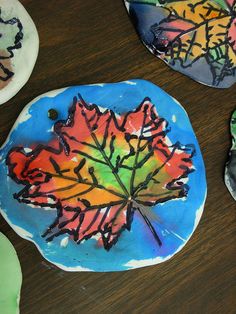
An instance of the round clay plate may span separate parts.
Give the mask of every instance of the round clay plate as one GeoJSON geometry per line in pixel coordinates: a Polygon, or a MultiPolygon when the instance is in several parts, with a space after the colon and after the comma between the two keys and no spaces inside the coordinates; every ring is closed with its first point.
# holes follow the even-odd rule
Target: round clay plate
{"type": "Polygon", "coordinates": [[[124,0],[127,10],[139,36],[144,44],[152,54],[158,57],[175,70],[180,72],[201,83],[216,88],[228,88],[236,82],[236,0],[206,0],[202,1],[190,0],[181,1],[177,0],[166,1],[154,0],[124,0]]]}
{"type": "Polygon", "coordinates": [[[16,122],[7,140],[0,150],[0,200],[1,212],[12,227],[20,236],[34,242],[44,257],[59,267],[69,271],[121,271],[159,263],[168,259],[180,250],[190,238],[200,219],[203,209],[206,196],[205,170],[199,146],[187,114],[178,102],[152,83],[140,80],[132,80],[120,83],[91,85],[71,87],[47,93],[36,99],[25,108],[16,122]]]}
{"type": "Polygon", "coordinates": [[[39,45],[39,40],[36,28],[31,18],[19,1],[15,0],[0,0],[0,104],[3,104],[13,97],[25,84],[29,79],[37,58],[39,45]]]}
{"type": "Polygon", "coordinates": [[[22,281],[22,275],[20,263],[16,252],[13,246],[9,240],[0,232],[0,257],[1,255],[0,264],[0,276],[1,280],[0,291],[0,297],[1,313],[6,314],[19,314],[20,293],[21,289],[22,281]]]}

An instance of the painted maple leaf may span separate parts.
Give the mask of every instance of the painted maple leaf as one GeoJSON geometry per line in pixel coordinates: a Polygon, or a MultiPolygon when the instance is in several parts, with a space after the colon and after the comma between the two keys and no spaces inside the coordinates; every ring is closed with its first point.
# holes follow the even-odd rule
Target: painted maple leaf
{"type": "Polygon", "coordinates": [[[111,110],[104,110],[93,104],[87,104],[79,95],[79,99],[75,98],[66,121],[57,121],[54,126],[54,132],[58,136],[47,145],[35,145],[29,153],[22,147],[16,147],[9,151],[6,162],[9,169],[9,175],[16,183],[26,185],[23,189],[13,196],[19,201],[34,206],[45,208],[51,207],[57,209],[57,218],[44,234],[48,241],[52,241],[54,237],[64,234],[69,234],[73,240],[79,243],[94,236],[100,237],[98,241],[108,250],[116,243],[123,230],[130,230],[135,210],[139,212],[158,243],[162,244],[152,224],[153,217],[152,206],[174,199],[187,197],[188,189],[187,181],[189,173],[193,171],[192,158],[195,148],[191,145],[182,146],[179,142],[172,144],[166,135],[170,130],[166,120],[158,116],[154,106],[148,98],[144,99],[140,106],[135,110],[122,115],[117,115],[111,110]]]}
{"type": "Polygon", "coordinates": [[[21,42],[23,38],[23,27],[19,19],[14,17],[14,18],[5,21],[1,16],[1,8],[0,11],[0,81],[6,82],[15,74],[12,70],[11,60],[14,56],[14,50],[22,48],[21,42]]]}
{"type": "Polygon", "coordinates": [[[205,0],[201,1],[191,0],[180,1],[140,0],[125,0],[130,3],[147,4],[162,8],[162,14],[166,15],[161,21],[151,26],[150,30],[153,35],[153,41],[146,44],[151,51],[173,67],[178,62],[183,69],[189,68],[196,62],[201,59],[205,59],[207,65],[209,65],[212,76],[212,85],[217,86],[228,76],[235,76],[236,70],[236,0],[205,0]]]}

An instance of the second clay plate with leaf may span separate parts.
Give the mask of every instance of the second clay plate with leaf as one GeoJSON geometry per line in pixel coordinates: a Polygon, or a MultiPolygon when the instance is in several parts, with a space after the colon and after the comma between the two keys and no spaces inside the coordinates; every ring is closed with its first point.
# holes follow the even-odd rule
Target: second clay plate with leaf
{"type": "Polygon", "coordinates": [[[232,146],[229,155],[229,159],[226,165],[225,170],[225,182],[228,189],[235,200],[236,200],[236,109],[233,113],[230,124],[231,133],[232,141],[232,146]]]}
{"type": "Polygon", "coordinates": [[[154,54],[159,57],[174,69],[181,72],[202,83],[213,87],[224,88],[229,87],[236,82],[236,0],[207,0],[199,1],[189,0],[183,1],[175,0],[171,1],[153,0],[124,0],[131,18],[141,39],[147,48],[154,54]]]}
{"type": "Polygon", "coordinates": [[[158,263],[167,260],[181,249],[189,239],[197,225],[203,210],[206,194],[206,182],[204,165],[199,147],[186,112],[173,98],[151,83],[139,79],[115,84],[102,84],[72,87],[48,93],[35,100],[24,109],[0,152],[1,161],[0,168],[1,187],[0,200],[2,214],[18,234],[35,243],[45,258],[63,269],[71,271],[112,271],[125,270],[158,263]]]}
{"type": "Polygon", "coordinates": [[[17,0],[0,0],[0,105],[6,102],[11,98],[23,87],[28,80],[34,67],[38,54],[39,44],[39,40],[37,31],[33,21],[21,3],[17,0]]]}

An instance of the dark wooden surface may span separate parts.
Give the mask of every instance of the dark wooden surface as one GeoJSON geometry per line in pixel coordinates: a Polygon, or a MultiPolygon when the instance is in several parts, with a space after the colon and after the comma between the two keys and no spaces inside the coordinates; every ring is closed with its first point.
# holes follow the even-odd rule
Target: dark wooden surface
{"type": "Polygon", "coordinates": [[[236,85],[227,90],[212,89],[197,83],[170,69],[162,62],[150,54],[139,41],[126,13],[122,0],[49,0],[45,1],[21,0],[34,20],[40,36],[40,50],[38,60],[29,82],[14,98],[0,108],[0,139],[3,144],[15,120],[25,105],[35,97],[49,90],[65,86],[101,82],[113,82],[136,78],[142,78],[150,80],[179,100],[188,112],[200,144],[205,161],[208,183],[208,196],[203,217],[196,231],[186,247],[171,260],[156,266],[121,273],[66,273],[54,267],[44,260],[33,244],[22,239],[14,233],[4,220],[0,217],[0,229],[8,236],[15,246],[21,262],[24,279],[21,300],[21,314],[31,314],[123,313],[236,313],[236,204],[226,189],[223,179],[224,166],[230,145],[229,120],[232,112],[236,105],[236,85]]]}

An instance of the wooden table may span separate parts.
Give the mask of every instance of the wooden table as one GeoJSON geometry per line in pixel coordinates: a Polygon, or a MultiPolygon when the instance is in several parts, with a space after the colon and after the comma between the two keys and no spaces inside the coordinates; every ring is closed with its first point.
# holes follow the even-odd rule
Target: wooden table
{"type": "Polygon", "coordinates": [[[206,87],[172,70],[146,50],[139,40],[129,19],[122,1],[115,0],[49,0],[45,1],[21,0],[35,22],[40,36],[40,50],[39,57],[32,75],[25,87],[11,100],[0,108],[0,138],[3,143],[17,117],[26,104],[39,95],[47,91],[66,86],[100,82],[113,82],[136,78],[142,78],[152,81],[181,102],[189,115],[200,144],[205,161],[208,183],[208,196],[203,216],[195,233],[185,248],[172,259],[159,265],[127,272],[111,273],[68,273],[61,271],[44,260],[33,244],[17,236],[4,220],[0,217],[0,230],[8,236],[15,246],[21,262],[24,279],[21,298],[21,314],[124,313],[236,313],[236,269],[235,265],[236,249],[236,204],[226,188],[223,181],[224,167],[231,142],[229,132],[229,120],[233,110],[236,106],[236,85],[226,90],[219,90],[206,87]]]}

